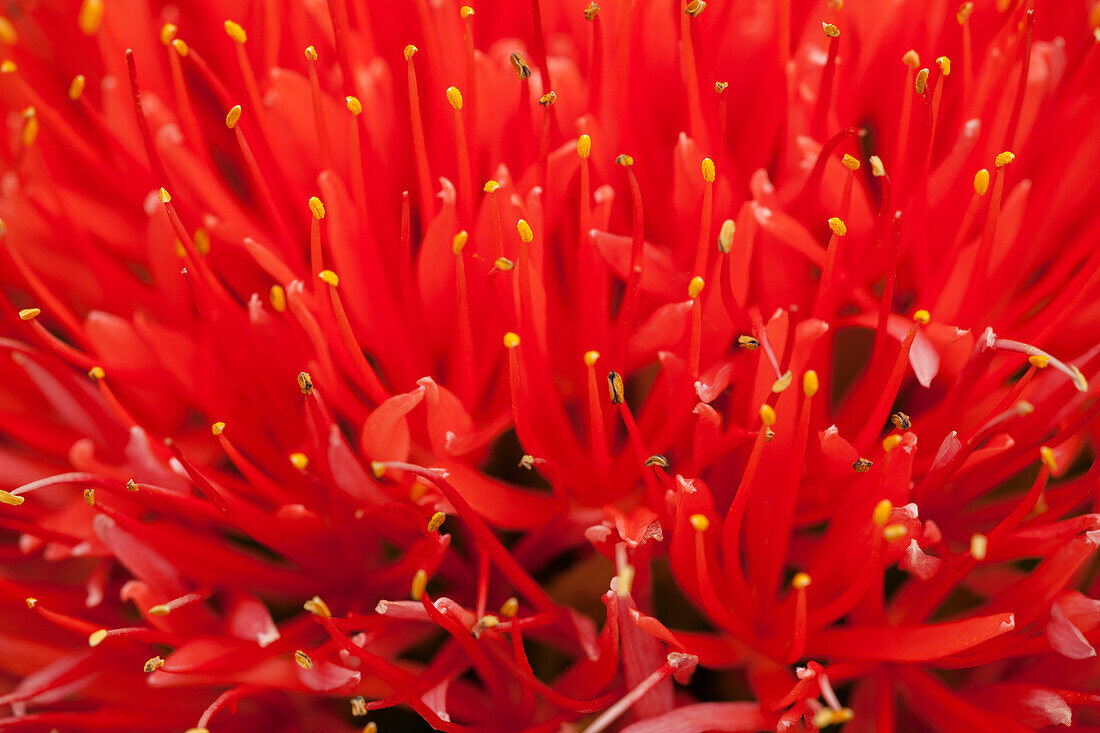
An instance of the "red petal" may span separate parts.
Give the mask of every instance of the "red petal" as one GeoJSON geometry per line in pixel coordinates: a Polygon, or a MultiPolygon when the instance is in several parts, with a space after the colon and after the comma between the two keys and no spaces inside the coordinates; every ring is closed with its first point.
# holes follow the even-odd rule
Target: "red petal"
{"type": "Polygon", "coordinates": [[[905,627],[868,627],[839,629],[812,634],[807,644],[807,656],[865,660],[880,660],[896,662],[920,662],[934,660],[966,650],[1015,629],[1014,614],[1005,613],[947,623],[905,627]]]}

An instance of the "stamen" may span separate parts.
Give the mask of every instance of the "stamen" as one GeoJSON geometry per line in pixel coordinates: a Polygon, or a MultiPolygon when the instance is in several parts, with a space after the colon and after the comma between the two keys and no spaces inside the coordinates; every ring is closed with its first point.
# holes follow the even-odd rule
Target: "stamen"
{"type": "Polygon", "coordinates": [[[419,188],[419,214],[422,232],[426,232],[429,224],[434,215],[431,177],[421,113],[415,65],[413,58],[418,49],[410,44],[405,47],[404,54],[408,71],[408,91],[413,142],[419,188]]]}
{"type": "Polygon", "coordinates": [[[822,28],[824,33],[829,40],[827,60],[823,69],[818,92],[811,115],[813,134],[820,139],[824,139],[827,115],[830,108],[833,91],[840,32],[839,28],[831,23],[822,22],[822,28]]]}
{"type": "Polygon", "coordinates": [[[629,270],[624,301],[620,314],[621,322],[619,327],[620,341],[619,350],[620,358],[625,358],[629,336],[633,330],[633,322],[639,297],[642,272],[644,237],[644,217],[641,193],[637,179],[632,169],[633,157],[620,153],[615,162],[624,167],[627,175],[631,192],[632,208],[632,243],[629,270]]]}
{"type": "Polygon", "coordinates": [[[313,662],[310,656],[306,652],[299,649],[294,651],[293,656],[294,660],[299,667],[306,670],[311,670],[313,667],[313,662]]]}
{"type": "Polygon", "coordinates": [[[716,170],[714,162],[709,158],[704,158],[702,162],[702,176],[704,183],[703,199],[700,216],[700,223],[699,236],[693,271],[697,273],[706,272],[707,260],[710,250],[709,244],[711,222],[713,215],[713,192],[716,170]]]}
{"type": "Polygon", "coordinates": [[[455,256],[456,278],[456,295],[458,324],[460,367],[457,371],[459,387],[463,396],[473,398],[475,390],[475,357],[468,292],[468,286],[463,251],[468,239],[468,233],[463,229],[455,235],[452,241],[452,250],[455,256]]]}
{"type": "Polygon", "coordinates": [[[306,47],[304,54],[307,60],[308,64],[315,123],[320,147],[322,164],[326,170],[332,168],[332,148],[328,136],[328,131],[323,108],[323,101],[316,64],[319,57],[315,45],[306,47]]]}
{"type": "Polygon", "coordinates": [[[589,439],[592,451],[596,458],[596,465],[602,477],[610,463],[610,459],[605,428],[604,418],[600,401],[595,369],[595,365],[601,356],[598,351],[589,351],[584,354],[587,376],[588,415],[589,425],[589,439]]]}
{"type": "Polygon", "coordinates": [[[688,294],[692,302],[691,308],[692,320],[689,350],[689,373],[694,380],[699,378],[702,339],[702,303],[699,297],[705,286],[704,279],[696,275],[689,284],[688,294]]]}
{"type": "Polygon", "coordinates": [[[463,117],[463,96],[457,87],[451,86],[446,91],[447,98],[454,111],[456,146],[459,168],[459,184],[458,189],[463,221],[468,222],[473,222],[473,208],[474,192],[472,180],[472,171],[465,125],[463,117]]]}
{"type": "Polygon", "coordinates": [[[1035,357],[1039,363],[1031,362],[1034,367],[1041,368],[1046,365],[1051,366],[1069,377],[1078,391],[1087,393],[1088,387],[1088,382],[1078,368],[1072,365],[1068,365],[1051,355],[1038,348],[1022,342],[994,337],[991,348],[1026,354],[1030,358],[1035,357]]]}

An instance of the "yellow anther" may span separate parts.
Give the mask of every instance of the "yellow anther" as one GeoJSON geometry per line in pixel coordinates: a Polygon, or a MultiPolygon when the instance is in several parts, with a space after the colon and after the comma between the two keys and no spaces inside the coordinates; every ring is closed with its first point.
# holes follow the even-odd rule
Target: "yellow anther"
{"type": "Polygon", "coordinates": [[[318,276],[325,283],[334,287],[339,285],[339,277],[334,271],[326,269],[321,271],[318,276]]]}
{"type": "Polygon", "coordinates": [[[692,514],[689,520],[692,526],[697,531],[704,532],[710,527],[710,521],[704,514],[692,514]]]}
{"type": "Polygon", "coordinates": [[[38,308],[27,308],[19,311],[19,316],[21,320],[27,321],[35,319],[42,311],[38,308]]]}
{"type": "Polygon", "coordinates": [[[692,17],[696,17],[706,8],[706,3],[702,0],[691,0],[686,6],[684,12],[692,17]]]}
{"type": "Polygon", "coordinates": [[[305,670],[309,670],[313,668],[313,661],[307,653],[301,650],[296,650],[293,655],[294,659],[298,666],[305,670]]]}
{"type": "Polygon", "coordinates": [[[309,458],[303,452],[295,452],[290,454],[289,459],[293,466],[300,471],[305,471],[309,464],[309,458]]]}
{"type": "Polygon", "coordinates": [[[617,157],[615,162],[619,165],[626,167],[632,166],[634,162],[632,156],[625,154],[621,154],[617,156],[617,157]]]}
{"type": "Polygon", "coordinates": [[[16,495],[4,490],[0,490],[0,503],[1,503],[11,506],[18,506],[24,503],[25,499],[24,497],[16,495]]]}
{"type": "Polygon", "coordinates": [[[892,524],[885,527],[883,531],[883,536],[886,541],[891,542],[903,538],[908,535],[908,528],[903,524],[892,524]]]}
{"type": "Polygon", "coordinates": [[[521,241],[525,244],[530,244],[534,238],[534,234],[532,229],[526,220],[520,218],[517,223],[517,231],[521,241]]]}
{"type": "Polygon", "coordinates": [[[984,534],[976,533],[971,537],[969,551],[971,556],[976,560],[980,561],[984,560],[987,554],[988,544],[988,539],[984,534]]]}
{"type": "Polygon", "coordinates": [[[897,434],[892,434],[885,437],[882,442],[882,447],[885,452],[890,452],[900,444],[902,440],[901,436],[897,434]]]}
{"type": "Polygon", "coordinates": [[[17,70],[18,66],[14,61],[9,59],[4,59],[0,64],[0,73],[9,74],[13,73],[17,70]]]}
{"type": "Polygon", "coordinates": [[[18,39],[18,35],[14,26],[10,20],[4,16],[0,16],[0,42],[9,45],[14,45],[18,39]]]}
{"type": "Polygon", "coordinates": [[[984,196],[988,190],[990,181],[990,172],[984,168],[976,172],[974,179],[974,190],[978,196],[984,196]]]}
{"type": "Polygon", "coordinates": [[[771,389],[773,393],[778,394],[786,390],[793,383],[793,373],[788,369],[786,372],[774,381],[771,389]]]}
{"type": "Polygon", "coordinates": [[[997,155],[995,159],[995,166],[999,168],[1003,167],[1013,162],[1013,161],[1016,156],[1010,151],[1004,151],[997,155]]]}
{"type": "Polygon", "coordinates": [[[313,386],[311,375],[307,371],[302,371],[297,376],[297,384],[302,395],[307,396],[312,392],[313,386]]]}
{"type": "Polygon", "coordinates": [[[418,50],[415,45],[410,44],[405,47],[403,52],[405,60],[408,61],[416,54],[418,50]]]}
{"type": "Polygon", "coordinates": [[[612,405],[624,404],[625,400],[624,384],[621,375],[614,371],[610,371],[607,376],[610,401],[612,405]]]}
{"type": "Polygon", "coordinates": [[[197,228],[194,233],[195,247],[199,254],[204,256],[208,255],[211,249],[211,239],[209,234],[204,228],[197,228]]]}
{"type": "Polygon", "coordinates": [[[169,46],[176,39],[178,32],[178,26],[173,23],[164,23],[161,28],[159,36],[161,41],[165,46],[169,46]]]}
{"type": "Polygon", "coordinates": [[[34,107],[28,107],[23,113],[24,124],[21,135],[23,146],[28,148],[32,146],[36,140],[39,130],[39,124],[34,107]]]}
{"type": "Polygon", "coordinates": [[[180,57],[187,57],[189,53],[189,46],[181,39],[178,38],[172,41],[172,47],[180,57]]]}
{"type": "Polygon", "coordinates": [[[585,353],[583,358],[584,362],[587,366],[594,366],[600,357],[600,353],[594,350],[590,350],[585,353]]]}
{"type": "Polygon", "coordinates": [[[557,100],[557,93],[551,90],[539,97],[539,103],[541,106],[548,107],[555,104],[557,100]]]}
{"type": "Polygon", "coordinates": [[[78,17],[78,26],[80,30],[84,35],[89,36],[94,35],[99,29],[102,19],[104,11],[104,0],[84,0],[81,6],[78,17]]]}
{"type": "Polygon", "coordinates": [[[446,89],[446,97],[451,106],[456,110],[461,110],[463,107],[463,98],[460,90],[456,86],[451,86],[446,89]]]}
{"type": "Polygon", "coordinates": [[[484,185],[482,190],[486,193],[492,193],[499,189],[500,185],[497,181],[490,179],[484,185]]]}
{"type": "Polygon", "coordinates": [[[793,588],[801,590],[807,588],[812,582],[811,576],[807,573],[803,572],[798,572],[792,579],[791,584],[793,588]]]}
{"type": "Polygon", "coordinates": [[[1049,366],[1050,356],[1045,354],[1037,354],[1029,356],[1028,360],[1031,365],[1041,369],[1049,366]]]}
{"type": "Polygon", "coordinates": [[[593,21],[598,14],[600,9],[599,5],[593,1],[588,4],[584,10],[584,16],[587,21],[593,21]]]}
{"type": "MultiPolygon", "coordinates": [[[[364,726],[362,733],[378,733],[378,725],[373,720],[364,726]]],[[[205,733],[209,733],[208,731],[205,733]]]]}
{"type": "Polygon", "coordinates": [[[242,109],[240,105],[236,105],[230,109],[226,116],[225,121],[226,126],[230,129],[234,129],[238,122],[242,113],[242,109]]]}
{"type": "Polygon", "coordinates": [[[856,158],[849,154],[844,154],[842,161],[843,165],[853,172],[859,170],[861,166],[861,162],[856,158]]]}
{"type": "Polygon", "coordinates": [[[929,69],[926,67],[919,70],[915,79],[915,90],[917,94],[923,95],[927,90],[929,74],[930,74],[929,69]]]}
{"type": "Polygon", "coordinates": [[[803,375],[803,390],[805,395],[812,397],[819,391],[819,378],[815,370],[807,370],[803,375]]]}
{"type": "Polygon", "coordinates": [[[494,628],[500,624],[500,620],[496,615],[488,614],[478,620],[477,625],[483,629],[490,629],[494,628]]]}
{"type": "Polygon", "coordinates": [[[704,288],[706,284],[701,276],[694,276],[689,284],[688,292],[689,298],[693,299],[697,298],[704,288]]]}
{"type": "Polygon", "coordinates": [[[469,237],[467,230],[461,230],[455,234],[452,240],[452,252],[456,255],[460,254],[463,250],[468,241],[469,237]]]}
{"type": "Polygon", "coordinates": [[[315,595],[314,597],[308,600],[303,604],[303,608],[311,614],[325,618],[331,618],[332,614],[328,606],[319,596],[315,595]]]}
{"type": "Polygon", "coordinates": [[[1049,446],[1041,446],[1040,451],[1040,456],[1042,464],[1051,473],[1057,472],[1057,466],[1053,451],[1049,446]]]}
{"type": "Polygon", "coordinates": [[[658,454],[653,454],[645,459],[643,463],[644,467],[658,468],[656,467],[667,469],[670,467],[670,462],[664,455],[658,454]]]}
{"type": "Polygon", "coordinates": [[[715,89],[716,93],[721,94],[725,92],[729,85],[728,82],[719,81],[715,83],[715,89]]]}
{"type": "Polygon", "coordinates": [[[885,176],[886,172],[884,166],[880,157],[876,155],[871,155],[868,160],[870,164],[873,176],[878,177],[885,176]]]}
{"type": "Polygon", "coordinates": [[[427,530],[430,532],[436,532],[444,523],[447,517],[446,513],[438,511],[432,515],[427,524],[427,530]]]}
{"type": "Polygon", "coordinates": [[[931,318],[930,312],[924,309],[919,309],[913,315],[913,321],[921,325],[925,325],[930,322],[931,318]]]}
{"type": "Polygon", "coordinates": [[[105,371],[102,367],[98,366],[93,366],[88,372],[89,377],[95,380],[100,380],[105,378],[105,371]]]}
{"type": "Polygon", "coordinates": [[[346,96],[346,105],[347,109],[353,116],[357,116],[361,114],[363,110],[362,102],[355,96],[346,96]]]}
{"type": "Polygon", "coordinates": [[[166,204],[171,203],[172,199],[170,194],[165,187],[161,187],[158,192],[159,198],[162,204],[166,204]]]}
{"type": "Polygon", "coordinates": [[[949,76],[951,72],[951,62],[949,58],[945,56],[941,56],[936,59],[936,63],[940,69],[942,75],[945,77],[949,76]]]}
{"type": "Polygon", "coordinates": [[[322,201],[318,197],[314,196],[309,199],[308,204],[310,210],[314,218],[318,220],[324,219],[326,214],[325,207],[322,201]]]}
{"type": "Polygon", "coordinates": [[[586,160],[590,155],[591,151],[591,137],[585,133],[579,136],[577,141],[576,150],[579,157],[586,160]]]}
{"type": "Polygon", "coordinates": [[[209,729],[200,727],[193,728],[189,729],[184,733],[210,733],[209,729]]]}
{"type": "Polygon", "coordinates": [[[353,716],[360,717],[364,716],[368,714],[368,709],[366,705],[366,700],[362,695],[354,697],[350,700],[353,716]]]}
{"type": "Polygon", "coordinates": [[[276,284],[271,286],[269,293],[269,300],[273,310],[280,313],[285,312],[287,304],[285,291],[282,286],[276,284]]]}
{"type": "Polygon", "coordinates": [[[725,219],[720,228],[717,242],[719,251],[725,254],[731,252],[733,240],[736,230],[736,222],[732,219],[725,219]]]}
{"type": "Polygon", "coordinates": [[[749,335],[739,335],[737,339],[739,347],[751,351],[759,350],[760,342],[755,338],[749,335]]]}
{"type": "Polygon", "coordinates": [[[828,220],[828,224],[833,233],[838,236],[846,236],[846,225],[844,221],[837,217],[832,217],[828,220]]]}
{"type": "Polygon", "coordinates": [[[425,592],[428,579],[427,572],[423,569],[418,569],[414,576],[411,584],[410,593],[412,600],[419,601],[425,592]]]}
{"type": "Polygon", "coordinates": [[[172,609],[169,605],[163,604],[152,606],[147,613],[154,616],[166,616],[170,614],[172,609]]]}
{"type": "Polygon", "coordinates": [[[145,662],[143,669],[145,673],[150,674],[164,666],[165,660],[159,656],[155,656],[145,662]]]}
{"type": "Polygon", "coordinates": [[[376,461],[371,461],[370,466],[372,474],[376,479],[380,479],[386,472],[386,467],[383,462],[374,460],[376,461]]]}
{"type": "Polygon", "coordinates": [[[839,29],[836,25],[825,22],[822,22],[822,28],[825,35],[830,38],[835,38],[839,37],[840,33],[839,29]]]}
{"type": "Polygon", "coordinates": [[[507,332],[503,338],[503,343],[505,347],[511,350],[516,348],[520,343],[520,339],[519,335],[513,332],[507,332]]]}
{"type": "Polygon", "coordinates": [[[34,597],[28,597],[25,599],[25,603],[28,609],[34,609],[38,602],[38,599],[34,597]]]}
{"type": "Polygon", "coordinates": [[[956,19],[959,24],[962,25],[966,23],[974,9],[974,2],[963,2],[959,7],[956,14],[956,19]]]}
{"type": "Polygon", "coordinates": [[[126,490],[131,492],[135,492],[139,490],[138,486],[135,481],[131,478],[132,479],[128,479],[125,485],[126,490]]]}
{"type": "Polygon", "coordinates": [[[88,636],[88,643],[90,647],[97,647],[107,636],[109,632],[105,629],[99,629],[88,636]]]}
{"type": "Polygon", "coordinates": [[[900,430],[908,430],[911,426],[911,418],[905,413],[900,411],[891,415],[890,420],[894,427],[900,430]]]}
{"type": "Polygon", "coordinates": [[[533,72],[531,68],[522,55],[517,51],[510,55],[509,60],[519,80],[522,81],[532,76],[533,72]]]}
{"type": "Polygon", "coordinates": [[[877,503],[873,511],[872,516],[873,522],[878,526],[885,526],[889,520],[890,516],[893,509],[893,505],[891,501],[886,498],[877,503]]]}
{"type": "Polygon", "coordinates": [[[910,49],[902,56],[902,63],[911,69],[917,69],[920,65],[920,61],[918,53],[914,49],[910,49]]]}
{"type": "Polygon", "coordinates": [[[222,434],[226,427],[226,423],[222,421],[219,421],[212,424],[211,431],[214,436],[218,436],[222,434]]]}
{"type": "Polygon", "coordinates": [[[508,598],[502,605],[500,609],[500,616],[507,618],[513,618],[517,615],[519,608],[519,603],[517,598],[513,596],[508,598]]]}
{"type": "Polygon", "coordinates": [[[475,14],[474,10],[470,5],[465,5],[460,8],[460,16],[465,19],[475,14]]]}
{"type": "Polygon", "coordinates": [[[771,427],[776,423],[777,417],[774,408],[767,404],[763,404],[759,410],[759,414],[762,424],[766,427],[771,427]]]}
{"type": "Polygon", "coordinates": [[[86,84],[86,79],[84,75],[77,74],[71,81],[68,92],[68,96],[71,101],[76,101],[80,99],[84,91],[86,84]]]}
{"type": "Polygon", "coordinates": [[[306,59],[310,61],[315,62],[319,59],[319,56],[315,46],[311,45],[305,48],[304,53],[306,59]]]}
{"type": "Polygon", "coordinates": [[[83,496],[86,503],[91,507],[95,507],[95,490],[91,488],[83,490],[83,496]]]}
{"type": "Polygon", "coordinates": [[[713,183],[716,177],[716,169],[713,160],[709,158],[704,158],[701,164],[701,168],[703,180],[707,183],[713,183]]]}
{"type": "Polygon", "coordinates": [[[231,20],[226,20],[224,23],[224,28],[227,35],[236,43],[243,44],[247,42],[247,34],[241,25],[231,20]]]}

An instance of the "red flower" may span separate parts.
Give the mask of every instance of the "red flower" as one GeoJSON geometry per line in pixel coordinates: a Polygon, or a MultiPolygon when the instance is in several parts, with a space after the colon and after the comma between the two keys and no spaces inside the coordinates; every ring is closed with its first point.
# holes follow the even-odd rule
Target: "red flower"
{"type": "Polygon", "coordinates": [[[298,2],[149,4],[130,0],[21,0],[0,21],[0,96],[11,110],[0,199],[5,363],[1,368],[0,673],[3,730],[328,730],[406,710],[441,730],[803,731],[846,722],[853,730],[1024,730],[1097,721],[1100,615],[1094,553],[1100,538],[1092,377],[1100,363],[1096,199],[1099,5],[1012,3],[708,3],[502,4],[474,9],[447,3],[298,2]]]}

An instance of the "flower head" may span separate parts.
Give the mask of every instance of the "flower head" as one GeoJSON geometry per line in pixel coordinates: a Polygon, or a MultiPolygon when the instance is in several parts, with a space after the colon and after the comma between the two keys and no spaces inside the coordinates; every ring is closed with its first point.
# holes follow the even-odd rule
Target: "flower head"
{"type": "Polygon", "coordinates": [[[0,645],[6,712],[0,727],[213,731],[331,727],[398,706],[441,730],[552,730],[584,720],[588,730],[810,730],[850,721],[867,729],[1028,729],[1095,719],[1099,588],[1091,581],[1100,529],[1093,442],[1100,332],[1094,203],[1097,193],[1095,12],[1072,5],[774,4],[535,2],[483,8],[353,2],[159,5],[43,0],[0,20],[0,95],[10,113],[0,200],[4,329],[0,457],[0,645]]]}

